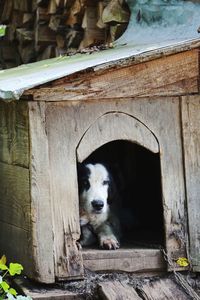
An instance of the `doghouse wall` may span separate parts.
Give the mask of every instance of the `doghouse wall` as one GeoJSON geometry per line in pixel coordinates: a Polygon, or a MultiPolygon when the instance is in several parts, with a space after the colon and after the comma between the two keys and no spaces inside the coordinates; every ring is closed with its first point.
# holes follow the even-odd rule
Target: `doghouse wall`
{"type": "Polygon", "coordinates": [[[8,103],[1,101],[0,106],[0,206],[1,215],[0,220],[1,231],[0,238],[0,244],[1,254],[5,254],[9,261],[21,263],[24,267],[26,274],[35,279],[42,282],[54,282],[53,245],[52,226],[49,199],[49,185],[46,181],[47,165],[46,147],[44,133],[42,126],[44,119],[42,105],[40,105],[40,112],[37,114],[37,108],[32,108],[30,103],[21,101],[8,103]]]}
{"type": "MultiPolygon", "coordinates": [[[[191,239],[198,234],[198,209],[198,192],[195,187],[198,182],[198,154],[199,144],[193,148],[193,141],[188,137],[195,132],[194,142],[199,133],[199,126],[193,125],[197,117],[195,108],[199,106],[199,98],[195,98],[191,104],[192,118],[188,111],[188,98],[181,103],[179,97],[157,97],[153,98],[128,99],[99,101],[39,102],[34,101],[30,102],[1,103],[1,112],[0,141],[2,146],[0,152],[1,175],[0,205],[3,212],[0,217],[2,231],[1,238],[1,249],[11,258],[25,265],[25,272],[34,279],[44,282],[53,282],[57,279],[74,279],[83,277],[83,267],[82,254],[76,243],[80,235],[78,200],[77,171],[76,167],[77,161],[82,161],[103,144],[119,139],[145,145],[155,152],[159,151],[161,171],[162,194],[166,248],[167,252],[174,260],[179,257],[186,256],[187,236],[187,219],[183,163],[185,158],[187,171],[186,175],[187,191],[190,195],[189,202],[189,219],[191,239]],[[184,126],[184,144],[187,149],[184,157],[182,151],[182,121],[184,126]],[[126,126],[132,118],[134,123],[133,127],[126,126]],[[9,243],[5,242],[9,236],[9,243]],[[145,131],[148,135],[142,136],[145,131]],[[192,160],[189,154],[193,153],[192,160]]],[[[193,248],[193,255],[197,255],[197,248],[193,248]]]]}
{"type": "MultiPolygon", "coordinates": [[[[49,145],[50,168],[51,178],[51,187],[52,203],[56,203],[56,207],[53,210],[53,222],[57,226],[54,228],[56,265],[55,268],[58,278],[66,276],[66,271],[63,272],[66,268],[62,259],[69,253],[64,244],[66,237],[72,236],[71,244],[78,238],[80,233],[78,213],[78,200],[77,177],[76,165],[77,161],[81,162],[104,143],[107,143],[117,139],[127,140],[132,139],[133,142],[147,143],[152,135],[159,149],[161,162],[161,173],[166,247],[168,254],[174,258],[186,255],[187,232],[186,227],[187,219],[186,214],[182,148],[180,110],[180,103],[179,98],[173,97],[161,98],[147,99],[143,98],[137,99],[123,100],[90,101],[78,102],[47,103],[46,112],[46,127],[49,145]],[[128,126],[130,119],[134,119],[135,124],[131,131],[128,126]],[[142,136],[143,132],[141,129],[144,126],[149,133],[149,136],[142,136]],[[131,133],[131,138],[127,133],[131,133]]],[[[148,146],[156,151],[156,145],[151,141],[148,146]]],[[[70,272],[75,272],[72,262],[70,272]]],[[[69,243],[71,249],[75,247],[69,243]]],[[[75,252],[77,256],[79,252],[75,252]]]]}
{"type": "Polygon", "coordinates": [[[1,254],[5,254],[10,261],[16,261],[23,264],[25,268],[31,272],[33,272],[31,260],[31,253],[32,249],[31,242],[32,237],[31,230],[31,219],[30,215],[31,211],[31,206],[29,189],[30,185],[29,170],[29,132],[28,111],[28,107],[27,103],[19,102],[6,103],[2,101],[0,103],[0,209],[1,213],[0,222],[0,226],[1,230],[0,235],[0,244],[1,254]]]}

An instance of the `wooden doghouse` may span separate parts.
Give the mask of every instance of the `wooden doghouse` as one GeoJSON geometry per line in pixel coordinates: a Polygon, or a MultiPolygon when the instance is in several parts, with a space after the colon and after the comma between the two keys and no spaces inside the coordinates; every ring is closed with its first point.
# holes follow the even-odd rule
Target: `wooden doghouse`
{"type": "Polygon", "coordinates": [[[125,47],[113,49],[90,55],[60,58],[33,64],[2,72],[0,81],[1,91],[0,114],[0,220],[1,227],[0,249],[11,261],[15,260],[23,264],[27,275],[41,282],[51,283],[57,280],[82,278],[84,274],[84,267],[94,271],[111,270],[134,272],[166,270],[164,256],[168,262],[168,269],[185,269],[177,264],[176,259],[187,256],[194,271],[200,271],[200,243],[199,218],[200,204],[199,200],[200,188],[200,116],[199,73],[199,41],[191,41],[174,46],[135,54],[125,47]],[[77,242],[80,236],[77,173],[77,161],[82,162],[97,149],[111,141],[128,141],[158,155],[160,163],[160,173],[164,229],[164,253],[158,248],[153,248],[150,244],[147,248],[137,247],[122,248],[116,251],[107,251],[90,249],[84,250],[79,249],[77,242]],[[111,58],[107,64],[107,55],[111,58]]]}

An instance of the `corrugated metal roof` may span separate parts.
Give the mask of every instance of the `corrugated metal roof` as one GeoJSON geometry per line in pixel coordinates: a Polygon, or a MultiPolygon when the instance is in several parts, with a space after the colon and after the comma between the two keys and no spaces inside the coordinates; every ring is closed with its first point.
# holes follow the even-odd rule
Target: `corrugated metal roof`
{"type": "Polygon", "coordinates": [[[131,57],[135,57],[147,52],[171,46],[179,46],[200,40],[197,30],[200,24],[200,4],[195,4],[188,1],[183,1],[145,0],[136,2],[128,0],[131,10],[131,19],[128,28],[122,37],[116,43],[114,48],[90,54],[79,54],[72,56],[65,56],[20,66],[12,69],[0,71],[0,98],[7,100],[12,99],[19,99],[24,91],[37,86],[74,73],[79,71],[97,67],[109,63],[117,63],[122,60],[130,59],[131,57]]]}

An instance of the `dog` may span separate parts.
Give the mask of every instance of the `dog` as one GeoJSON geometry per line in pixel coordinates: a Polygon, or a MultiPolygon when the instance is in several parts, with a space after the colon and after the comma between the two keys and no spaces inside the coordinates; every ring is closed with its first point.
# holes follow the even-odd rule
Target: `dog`
{"type": "Polygon", "coordinates": [[[118,200],[115,186],[111,175],[106,166],[100,163],[90,163],[86,164],[78,164],[79,199],[81,235],[80,242],[81,246],[89,246],[98,241],[100,247],[104,249],[114,250],[120,248],[120,226],[119,221],[115,212],[117,208],[118,200]]]}

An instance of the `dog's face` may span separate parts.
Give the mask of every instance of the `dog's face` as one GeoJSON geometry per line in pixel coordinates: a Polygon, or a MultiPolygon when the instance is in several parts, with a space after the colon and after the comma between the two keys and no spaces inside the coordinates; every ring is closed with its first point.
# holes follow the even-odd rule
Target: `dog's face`
{"type": "Polygon", "coordinates": [[[109,174],[107,170],[104,165],[97,163],[99,164],[91,164],[81,165],[79,168],[79,186],[80,202],[80,206],[83,210],[89,214],[98,214],[105,213],[108,209],[108,203],[109,191],[110,179],[109,174]]]}

